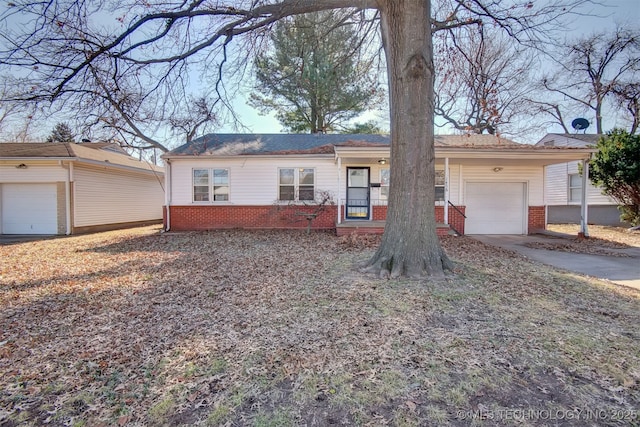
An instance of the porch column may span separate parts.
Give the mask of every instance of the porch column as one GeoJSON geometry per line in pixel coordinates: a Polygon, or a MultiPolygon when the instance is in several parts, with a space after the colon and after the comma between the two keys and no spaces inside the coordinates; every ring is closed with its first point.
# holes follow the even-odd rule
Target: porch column
{"type": "Polygon", "coordinates": [[[337,194],[337,224],[341,224],[341,200],[340,196],[341,184],[341,158],[339,157],[337,158],[338,174],[338,182],[336,196],[337,194]]]}
{"type": "Polygon", "coordinates": [[[587,189],[589,170],[589,164],[588,160],[582,160],[582,177],[581,200],[581,212],[580,231],[581,235],[585,237],[589,237],[588,226],[588,212],[587,189]]]}
{"type": "Polygon", "coordinates": [[[444,175],[445,179],[444,192],[444,224],[449,225],[448,213],[449,197],[449,159],[445,157],[444,175]]]}
{"type": "Polygon", "coordinates": [[[65,223],[65,235],[72,235],[72,214],[71,210],[74,208],[74,204],[72,202],[73,193],[72,184],[74,180],[74,169],[73,171],[74,163],[72,162],[68,162],[67,178],[65,182],[65,223]]]}

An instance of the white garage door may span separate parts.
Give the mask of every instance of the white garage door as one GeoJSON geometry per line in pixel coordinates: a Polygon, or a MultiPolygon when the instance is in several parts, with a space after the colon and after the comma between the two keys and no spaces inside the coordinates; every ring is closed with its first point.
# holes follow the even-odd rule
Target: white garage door
{"type": "Polygon", "coordinates": [[[466,184],[466,209],[465,234],[526,234],[525,221],[525,183],[473,183],[466,184]]]}
{"type": "Polygon", "coordinates": [[[39,234],[46,235],[57,234],[57,189],[56,184],[2,184],[2,234],[39,234]]]}

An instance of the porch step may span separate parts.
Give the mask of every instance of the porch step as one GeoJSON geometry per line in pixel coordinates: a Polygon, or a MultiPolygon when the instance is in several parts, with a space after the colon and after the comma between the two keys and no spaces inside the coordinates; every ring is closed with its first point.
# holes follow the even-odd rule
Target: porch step
{"type": "MultiPolygon", "coordinates": [[[[336,235],[341,236],[355,234],[383,234],[384,231],[385,221],[345,221],[342,223],[336,225],[336,235]]],[[[448,224],[438,223],[436,225],[437,236],[445,236],[451,234],[456,234],[450,227],[448,224]]]]}

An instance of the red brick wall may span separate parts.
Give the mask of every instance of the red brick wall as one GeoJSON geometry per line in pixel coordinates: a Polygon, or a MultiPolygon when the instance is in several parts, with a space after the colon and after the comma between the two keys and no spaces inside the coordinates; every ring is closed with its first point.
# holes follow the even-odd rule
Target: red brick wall
{"type": "MultiPolygon", "coordinates": [[[[462,213],[457,212],[456,210],[449,206],[448,215],[449,223],[458,233],[464,234],[465,230],[465,218],[462,214],[464,214],[466,210],[466,206],[456,206],[462,213]]],[[[439,222],[444,222],[444,206],[436,206],[436,220],[439,222]]]]}
{"type": "MultiPolygon", "coordinates": [[[[232,228],[307,228],[307,221],[304,216],[297,214],[301,212],[312,212],[315,208],[304,206],[212,206],[170,206],[170,226],[172,231],[201,230],[232,228]]],[[[337,213],[336,206],[327,206],[312,223],[312,229],[331,229],[335,228],[337,213]]],[[[166,227],[166,212],[165,214],[165,229],[166,227]]]]}
{"type": "Polygon", "coordinates": [[[529,234],[533,233],[537,230],[544,230],[546,227],[546,217],[545,215],[546,211],[544,206],[528,206],[528,232],[529,234]]]}
{"type": "Polygon", "coordinates": [[[382,205],[378,206],[373,206],[373,208],[372,219],[376,221],[383,220],[385,220],[387,215],[387,206],[385,205],[382,205]]]}
{"type": "MultiPolygon", "coordinates": [[[[307,228],[307,221],[304,216],[298,215],[301,211],[312,212],[314,207],[298,206],[240,206],[199,206],[171,206],[170,211],[171,230],[176,231],[220,229],[225,228],[307,228]]],[[[328,206],[312,223],[312,229],[334,229],[337,217],[337,206],[328,206]]],[[[449,209],[449,222],[459,233],[464,233],[464,222],[465,218],[453,209],[449,209]]],[[[373,206],[372,220],[386,220],[387,206],[373,206]]],[[[436,205],[435,210],[436,222],[444,223],[444,208],[436,205]]],[[[163,210],[165,229],[167,224],[166,206],[163,210]]],[[[439,228],[437,233],[446,234],[448,230],[439,228]]],[[[465,207],[457,207],[464,213],[465,207]]]]}

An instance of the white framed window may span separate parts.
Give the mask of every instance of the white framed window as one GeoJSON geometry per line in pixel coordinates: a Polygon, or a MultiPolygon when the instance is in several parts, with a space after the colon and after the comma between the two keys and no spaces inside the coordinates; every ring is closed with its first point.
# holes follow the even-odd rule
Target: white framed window
{"type": "Polygon", "coordinates": [[[221,168],[214,168],[210,169],[193,169],[193,202],[220,202],[229,200],[229,170],[221,168]]]}
{"type": "Polygon", "coordinates": [[[569,202],[574,203],[580,203],[582,195],[582,177],[578,174],[569,174],[568,185],[568,194],[569,202]]]}
{"type": "MultiPolygon", "coordinates": [[[[435,170],[435,202],[444,202],[445,192],[445,174],[444,170],[435,170]]],[[[390,171],[389,167],[384,169],[380,169],[380,200],[388,200],[389,189],[390,175],[390,171]]]]}
{"type": "Polygon", "coordinates": [[[278,168],[278,201],[313,201],[315,198],[315,169],[311,168],[278,168]]]}
{"type": "Polygon", "coordinates": [[[435,170],[435,202],[444,202],[445,198],[445,170],[435,170]]]}
{"type": "Polygon", "coordinates": [[[384,169],[380,169],[380,200],[388,200],[389,193],[390,171],[389,167],[384,169]]]}

